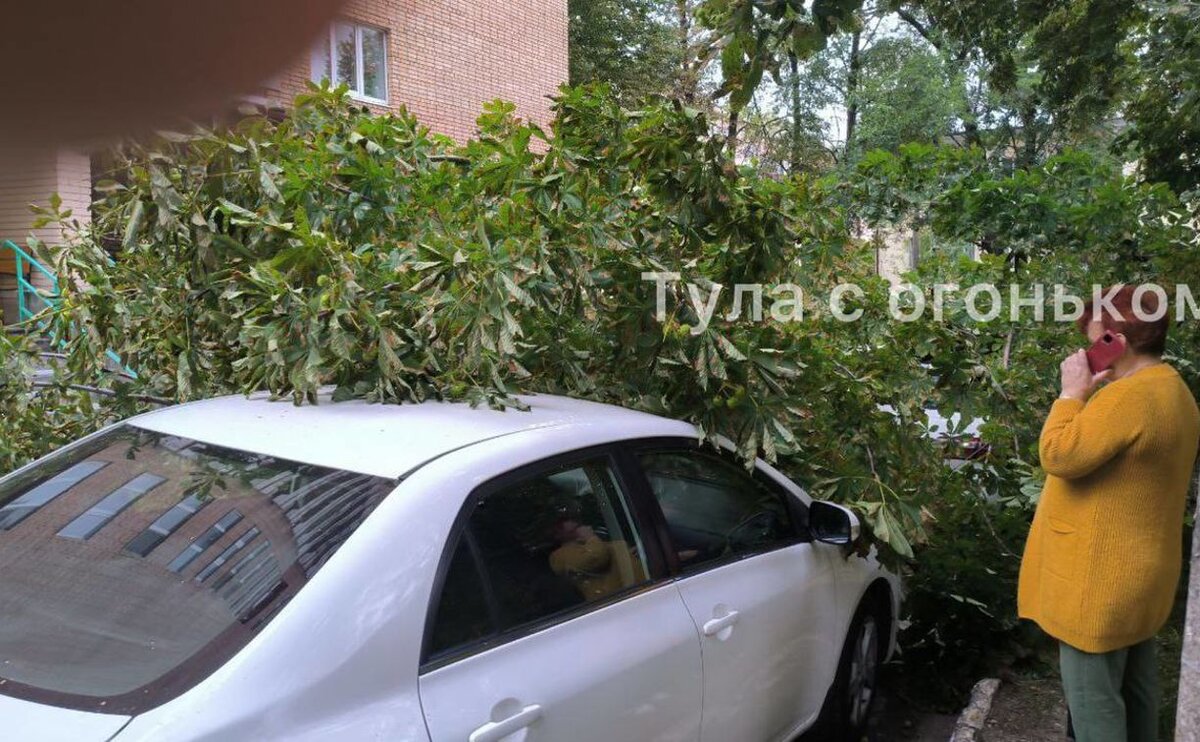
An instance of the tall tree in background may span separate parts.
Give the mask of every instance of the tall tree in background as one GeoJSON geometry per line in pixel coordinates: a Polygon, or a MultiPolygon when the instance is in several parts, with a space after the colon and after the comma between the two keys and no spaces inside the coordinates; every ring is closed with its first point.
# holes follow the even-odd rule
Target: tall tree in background
{"type": "MultiPolygon", "coordinates": [[[[970,142],[988,146],[998,143],[980,135],[980,129],[1004,135],[1019,167],[1029,167],[1067,146],[1092,146],[1098,137],[1111,143],[1111,136],[1102,130],[1118,116],[1127,96],[1129,74],[1150,80],[1144,97],[1147,127],[1124,141],[1134,144],[1135,157],[1153,156],[1153,149],[1139,149],[1161,136],[1169,141],[1182,121],[1168,122],[1156,112],[1172,109],[1168,101],[1156,97],[1172,87],[1167,80],[1195,80],[1196,66],[1175,55],[1176,43],[1186,48],[1188,32],[1196,26],[1185,19],[1194,0],[1151,4],[1128,0],[1053,0],[1046,2],[1017,2],[1013,0],[891,0],[891,8],[914,30],[983,83],[975,115],[963,121],[970,142]],[[1155,57],[1167,64],[1154,65],[1155,57]],[[1155,16],[1167,22],[1154,23],[1155,16]]],[[[1179,103],[1196,84],[1177,85],[1179,103]]]]}
{"type": "Polygon", "coordinates": [[[1028,167],[1052,155],[1050,143],[1056,139],[1053,120],[1048,114],[1038,83],[1042,76],[1033,69],[1037,66],[1015,7],[1009,0],[971,0],[965,3],[954,3],[941,0],[893,1],[890,7],[901,21],[939,52],[953,72],[963,79],[970,93],[961,114],[961,128],[953,139],[963,145],[1004,149],[1021,167],[1028,167]]]}
{"type": "Polygon", "coordinates": [[[963,142],[962,122],[973,115],[968,103],[968,76],[960,72],[961,66],[896,19],[889,11],[874,3],[865,4],[860,14],[860,22],[850,31],[831,36],[824,47],[804,62],[790,54],[779,84],[765,79],[744,115],[738,155],[754,157],[765,171],[794,173],[827,170],[836,165],[851,166],[869,149],[897,150],[905,143],[963,142]]]}
{"type": "Polygon", "coordinates": [[[859,76],[854,93],[854,104],[861,109],[858,127],[853,136],[847,134],[847,148],[854,152],[878,149],[897,151],[902,144],[913,142],[938,143],[947,139],[966,109],[966,99],[962,81],[948,66],[937,52],[922,42],[907,36],[893,36],[880,40],[861,53],[859,76]]]}
{"type": "Polygon", "coordinates": [[[879,33],[882,19],[875,4],[866,4],[860,14],[860,21],[848,32],[830,38],[825,46],[805,63],[802,75],[809,79],[808,90],[820,90],[819,99],[827,118],[833,121],[832,112],[841,111],[840,132],[830,132],[831,150],[836,161],[845,163],[852,159],[847,153],[860,150],[854,144],[857,137],[860,115],[864,101],[860,91],[863,80],[863,54],[871,46],[879,33]]]}
{"type": "Polygon", "coordinates": [[[700,99],[702,83],[706,69],[712,60],[716,41],[713,32],[700,23],[697,16],[703,0],[671,0],[675,33],[676,55],[678,62],[678,86],[676,90],[676,97],[687,105],[697,105],[700,99]]]}
{"type": "Polygon", "coordinates": [[[570,82],[575,85],[596,82],[608,83],[622,102],[633,103],[647,95],[673,92],[679,78],[684,56],[678,44],[672,22],[672,6],[665,0],[568,0],[569,32],[570,82]]]}
{"type": "Polygon", "coordinates": [[[1128,77],[1131,89],[1126,114],[1129,128],[1118,142],[1141,160],[1142,171],[1147,180],[1167,182],[1178,193],[1200,190],[1200,1],[1157,4],[1134,37],[1140,51],[1128,77]]]}
{"type": "Polygon", "coordinates": [[[1139,163],[1145,180],[1167,182],[1179,193],[1200,188],[1200,94],[1195,81],[1200,73],[1200,11],[1199,0],[1166,0],[1150,4],[1127,0],[1052,0],[1036,3],[1013,0],[625,0],[570,0],[572,82],[609,82],[624,103],[633,104],[646,94],[663,93],[709,113],[725,132],[728,151],[757,158],[767,171],[799,172],[854,159],[874,146],[892,150],[905,141],[946,141],[980,147],[1020,168],[1034,167],[1067,148],[1103,150],[1139,163]],[[755,139],[741,146],[739,134],[755,139]]]}
{"type": "Polygon", "coordinates": [[[704,0],[697,17],[719,38],[721,83],[715,94],[716,98],[727,98],[728,116],[727,140],[730,151],[736,151],[740,114],[749,105],[767,73],[778,83],[782,82],[782,66],[791,59],[804,60],[824,48],[829,37],[856,26],[862,0],[816,0],[810,6],[801,0],[704,0]]]}
{"type": "Polygon", "coordinates": [[[850,48],[847,60],[846,97],[845,154],[847,159],[855,147],[860,102],[859,89],[861,74],[862,32],[857,28],[850,36],[850,48]]]}
{"type": "Polygon", "coordinates": [[[830,138],[830,128],[823,115],[823,109],[836,102],[820,78],[813,75],[798,60],[794,68],[790,64],[781,86],[766,86],[755,95],[754,99],[741,116],[741,132],[738,145],[738,157],[756,164],[760,172],[771,175],[819,174],[827,172],[835,165],[840,152],[839,143],[830,138]]]}

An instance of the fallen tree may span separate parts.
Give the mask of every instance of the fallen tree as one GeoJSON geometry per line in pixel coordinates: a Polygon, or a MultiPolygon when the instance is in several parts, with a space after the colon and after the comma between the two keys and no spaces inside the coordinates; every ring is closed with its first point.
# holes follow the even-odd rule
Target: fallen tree
{"type": "Polygon", "coordinates": [[[1092,281],[1196,272],[1195,259],[1178,250],[1186,231],[1169,190],[1135,184],[1102,162],[1070,154],[1029,172],[999,173],[979,151],[915,147],[869,157],[850,175],[776,180],[731,162],[701,113],[667,101],[626,112],[601,90],[564,88],[550,132],[513,119],[511,107],[496,103],[480,118],[480,138],[461,146],[435,137],[409,116],[373,116],[334,91],[312,91],[278,124],[255,116],[226,131],[198,130],[120,148],[87,228],[50,209],[72,238],[52,256],[65,291],[58,310],[44,318],[64,356],[51,386],[33,390],[27,377],[31,348],[6,341],[0,388],[5,463],[10,467],[160,398],[175,401],[263,390],[295,403],[315,403],[320,388],[384,404],[447,398],[519,411],[518,392],[541,391],[591,398],[688,420],[710,437],[730,438],[743,456],[771,458],[816,495],[856,506],[886,557],[909,572],[905,662],[916,670],[941,663],[945,697],[953,702],[999,652],[1018,652],[1014,583],[1025,529],[1043,477],[1036,461],[1036,438],[1063,351],[1079,343],[1069,328],[1007,316],[1008,284],[1043,279],[1082,291],[1092,281]],[[889,317],[888,285],[872,272],[871,245],[855,238],[858,225],[925,224],[937,236],[987,247],[978,263],[938,256],[922,265],[920,282],[992,283],[1000,286],[1005,312],[983,324],[970,319],[961,295],[947,302],[943,316],[898,323],[889,317]],[[928,407],[983,419],[993,455],[980,465],[948,468],[942,448],[924,431],[928,407]],[[841,308],[864,312],[858,322],[839,322],[827,303],[832,288],[848,281],[862,287],[841,308]],[[137,378],[111,373],[110,349],[137,378]],[[755,317],[754,288],[762,285],[762,319],[755,317]]]}

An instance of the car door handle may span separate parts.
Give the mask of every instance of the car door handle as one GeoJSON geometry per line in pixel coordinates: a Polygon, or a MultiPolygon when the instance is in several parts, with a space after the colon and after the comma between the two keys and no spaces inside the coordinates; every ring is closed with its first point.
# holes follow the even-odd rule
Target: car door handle
{"type": "Polygon", "coordinates": [[[731,611],[723,616],[709,620],[703,625],[702,629],[705,636],[712,636],[733,625],[739,620],[739,614],[737,611],[731,611]]]}
{"type": "Polygon", "coordinates": [[[485,724],[472,732],[469,737],[469,742],[496,742],[530,725],[542,717],[542,707],[536,703],[525,707],[517,713],[502,720],[485,724]]]}

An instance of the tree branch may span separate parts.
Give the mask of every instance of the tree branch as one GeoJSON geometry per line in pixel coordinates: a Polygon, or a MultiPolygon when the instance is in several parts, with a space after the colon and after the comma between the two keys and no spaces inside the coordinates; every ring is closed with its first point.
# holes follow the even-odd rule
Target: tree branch
{"type": "MultiPolygon", "coordinates": [[[[120,395],[115,391],[87,385],[75,384],[60,385],[53,382],[33,381],[32,386],[36,388],[57,388],[64,386],[69,389],[114,398],[120,395]]],[[[147,395],[131,394],[127,397],[135,400],[163,406],[176,405],[177,400],[147,395]]]]}
{"type": "Polygon", "coordinates": [[[896,11],[898,16],[910,26],[924,39],[941,52],[943,46],[934,39],[931,29],[914,14],[900,6],[896,11]]]}
{"type": "Polygon", "coordinates": [[[448,154],[433,154],[428,155],[428,159],[433,162],[449,162],[457,164],[470,164],[469,158],[460,155],[448,154]]]}

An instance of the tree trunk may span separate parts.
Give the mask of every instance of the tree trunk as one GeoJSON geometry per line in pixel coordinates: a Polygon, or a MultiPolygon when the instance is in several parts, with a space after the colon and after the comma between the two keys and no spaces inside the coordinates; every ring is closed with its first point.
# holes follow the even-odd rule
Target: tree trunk
{"type": "Polygon", "coordinates": [[[738,139],[738,131],[740,116],[740,112],[730,110],[726,144],[729,157],[736,162],[738,139]]]}
{"type": "Polygon", "coordinates": [[[800,108],[801,96],[798,57],[793,53],[789,53],[789,60],[791,77],[790,82],[792,123],[791,138],[790,167],[789,171],[793,174],[799,172],[802,155],[801,139],[803,132],[803,122],[800,108]]]}
{"type": "Polygon", "coordinates": [[[964,134],[967,146],[983,146],[976,118],[973,114],[964,119],[964,134]]]}
{"type": "Polygon", "coordinates": [[[1032,168],[1036,162],[1039,145],[1036,127],[1036,110],[1032,104],[1027,104],[1021,110],[1022,126],[1022,147],[1018,157],[1019,166],[1023,169],[1032,168]]]}
{"type": "Polygon", "coordinates": [[[859,83],[861,63],[860,54],[861,32],[856,30],[852,36],[846,88],[846,99],[847,103],[846,126],[845,159],[849,160],[852,156],[855,133],[859,111],[857,99],[857,88],[859,83]]]}
{"type": "Polygon", "coordinates": [[[692,44],[692,21],[690,0],[675,0],[677,35],[680,47],[680,58],[681,64],[679,94],[680,100],[689,105],[695,104],[698,82],[696,71],[695,49],[692,44]]]}
{"type": "MultiPolygon", "coordinates": [[[[1193,533],[1192,559],[1178,693],[1176,728],[1176,739],[1185,742],[1200,740],[1200,522],[1193,533]]],[[[1200,488],[1200,479],[1196,487],[1200,488]]]]}

